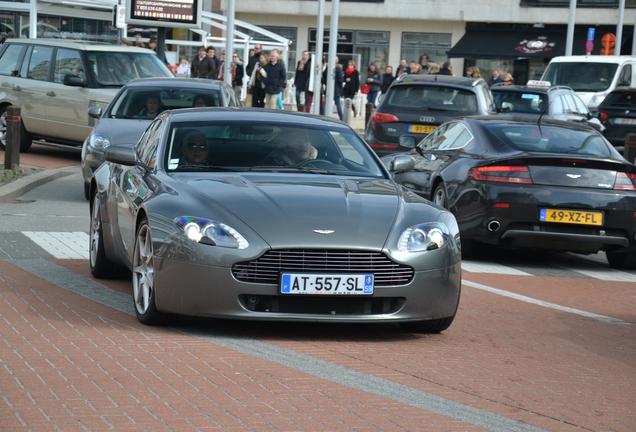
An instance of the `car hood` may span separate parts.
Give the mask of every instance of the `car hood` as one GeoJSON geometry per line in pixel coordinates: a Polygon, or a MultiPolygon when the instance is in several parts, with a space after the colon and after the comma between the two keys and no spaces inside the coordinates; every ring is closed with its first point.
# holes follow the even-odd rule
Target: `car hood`
{"type": "Polygon", "coordinates": [[[93,133],[106,137],[110,140],[111,144],[117,146],[134,146],[139,140],[141,136],[151,122],[151,120],[123,119],[101,118],[95,127],[93,133]]]}
{"type": "Polygon", "coordinates": [[[332,247],[337,248],[359,248],[382,249],[394,223],[402,201],[398,187],[389,179],[361,179],[311,175],[257,174],[202,176],[181,173],[174,176],[185,185],[189,196],[200,203],[204,202],[211,216],[221,207],[250,227],[273,248],[297,247],[310,248],[332,247]]]}

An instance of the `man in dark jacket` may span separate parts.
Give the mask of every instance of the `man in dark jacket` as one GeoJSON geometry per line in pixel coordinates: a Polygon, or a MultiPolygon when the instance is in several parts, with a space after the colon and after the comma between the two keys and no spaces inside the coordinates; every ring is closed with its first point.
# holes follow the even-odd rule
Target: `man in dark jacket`
{"type": "Polygon", "coordinates": [[[265,108],[276,109],[278,108],[277,100],[286,85],[286,69],[284,64],[279,59],[279,50],[273,49],[270,53],[270,61],[264,68],[266,75],[264,78],[265,90],[266,95],[265,98],[265,108]]]}
{"type": "Polygon", "coordinates": [[[200,47],[198,50],[198,55],[192,60],[191,65],[191,78],[205,78],[212,79],[216,77],[216,66],[214,62],[211,58],[207,56],[205,47],[200,47]]]}
{"type": "Polygon", "coordinates": [[[216,49],[211,46],[207,48],[207,53],[208,57],[212,59],[215,65],[218,74],[219,67],[220,69],[221,60],[216,55],[216,49]]]}
{"type": "Polygon", "coordinates": [[[294,83],[296,94],[296,98],[297,108],[299,112],[303,112],[305,109],[305,104],[308,104],[307,99],[307,95],[310,77],[311,67],[311,58],[308,51],[303,51],[301,60],[298,62],[294,78],[294,83]],[[304,92],[304,100],[301,104],[301,96],[304,92]]]}
{"type": "Polygon", "coordinates": [[[235,92],[236,96],[240,99],[241,91],[243,85],[244,71],[244,67],[240,60],[237,52],[234,52],[232,56],[232,65],[231,69],[232,81],[232,86],[235,92]]]}
{"type": "Polygon", "coordinates": [[[448,61],[447,61],[443,63],[442,67],[439,72],[438,75],[445,75],[452,76],[452,66],[450,62],[448,61]]]}
{"type": "Polygon", "coordinates": [[[261,45],[259,44],[255,44],[254,48],[254,52],[252,56],[249,58],[247,68],[246,66],[246,71],[249,76],[251,76],[255,66],[259,61],[260,56],[262,49],[261,45]]]}

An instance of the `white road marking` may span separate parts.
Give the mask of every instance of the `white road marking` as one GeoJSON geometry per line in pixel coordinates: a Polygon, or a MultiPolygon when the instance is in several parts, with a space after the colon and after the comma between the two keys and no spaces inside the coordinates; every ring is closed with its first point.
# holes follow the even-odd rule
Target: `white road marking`
{"type": "Polygon", "coordinates": [[[462,263],[462,269],[465,271],[475,273],[491,273],[508,275],[527,276],[531,276],[531,274],[514,268],[499,264],[489,262],[468,260],[464,260],[462,263]]]}
{"type": "Polygon", "coordinates": [[[39,232],[25,231],[22,233],[47,252],[57,259],[89,259],[89,237],[87,233],[83,232],[39,232]]]}
{"type": "Polygon", "coordinates": [[[555,310],[580,316],[602,322],[611,324],[630,325],[631,323],[612,317],[598,314],[549,302],[508,291],[492,287],[475,282],[470,281],[463,279],[462,284],[473,288],[485,291],[505,297],[555,310]]]}
{"type": "Polygon", "coordinates": [[[593,269],[582,269],[569,267],[566,269],[570,270],[575,271],[591,278],[597,279],[605,281],[618,282],[636,282],[636,275],[618,270],[609,268],[604,269],[602,268],[591,270],[593,269]]]}

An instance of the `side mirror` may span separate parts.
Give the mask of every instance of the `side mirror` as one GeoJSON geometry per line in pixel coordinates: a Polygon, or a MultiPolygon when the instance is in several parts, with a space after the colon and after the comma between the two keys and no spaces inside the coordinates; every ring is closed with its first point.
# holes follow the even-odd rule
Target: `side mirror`
{"type": "Polygon", "coordinates": [[[98,106],[91,106],[88,111],[89,118],[90,117],[96,119],[97,119],[101,118],[102,114],[102,108],[98,106]]]}
{"type": "Polygon", "coordinates": [[[410,149],[415,148],[416,144],[416,137],[411,135],[401,135],[399,139],[399,144],[401,147],[410,148],[410,149]]]}
{"type": "Polygon", "coordinates": [[[412,170],[415,166],[415,160],[411,156],[403,155],[399,155],[392,159],[390,163],[389,170],[394,173],[399,173],[412,170]]]}
{"type": "Polygon", "coordinates": [[[514,107],[511,103],[507,102],[503,102],[500,109],[499,108],[500,112],[505,113],[512,112],[514,107]]]}
{"type": "Polygon", "coordinates": [[[64,76],[63,83],[64,85],[78,87],[84,87],[85,85],[85,80],[80,77],[80,76],[73,74],[67,74],[64,76]]]}
{"type": "Polygon", "coordinates": [[[134,148],[128,147],[123,147],[111,146],[106,150],[105,155],[105,160],[114,163],[129,166],[133,166],[137,164],[137,156],[134,148]]]}

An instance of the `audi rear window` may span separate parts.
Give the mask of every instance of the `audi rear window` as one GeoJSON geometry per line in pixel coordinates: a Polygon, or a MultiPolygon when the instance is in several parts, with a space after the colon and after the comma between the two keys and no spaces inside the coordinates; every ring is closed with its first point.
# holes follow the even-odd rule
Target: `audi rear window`
{"type": "Polygon", "coordinates": [[[581,155],[614,158],[618,155],[610,149],[610,146],[601,135],[596,132],[560,126],[529,124],[496,124],[485,126],[486,130],[500,142],[516,150],[532,153],[548,153],[581,155]]]}
{"type": "Polygon", "coordinates": [[[470,91],[455,88],[438,86],[416,85],[401,85],[391,88],[386,98],[386,105],[397,108],[436,111],[444,111],[470,113],[477,113],[477,102],[476,95],[470,91]]]}

